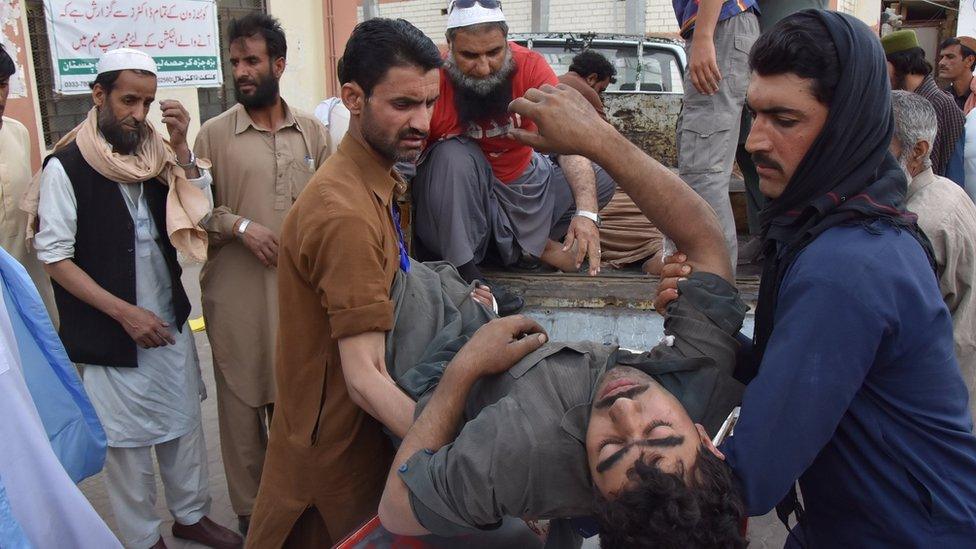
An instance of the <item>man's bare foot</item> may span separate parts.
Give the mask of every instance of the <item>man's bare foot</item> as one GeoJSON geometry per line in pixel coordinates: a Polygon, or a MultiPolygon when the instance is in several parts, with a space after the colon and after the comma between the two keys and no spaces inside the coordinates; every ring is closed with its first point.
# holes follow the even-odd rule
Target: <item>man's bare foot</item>
{"type": "Polygon", "coordinates": [[[574,250],[562,251],[563,244],[549,240],[540,258],[542,262],[560,271],[565,272],[574,273],[578,271],[574,250]]]}

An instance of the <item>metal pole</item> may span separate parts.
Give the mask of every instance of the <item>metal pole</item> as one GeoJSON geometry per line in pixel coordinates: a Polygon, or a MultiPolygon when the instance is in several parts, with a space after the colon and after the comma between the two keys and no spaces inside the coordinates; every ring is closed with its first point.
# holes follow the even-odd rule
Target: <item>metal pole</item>
{"type": "Polygon", "coordinates": [[[532,0],[531,15],[531,32],[548,32],[549,28],[549,22],[550,0],[532,0]]]}
{"type": "Polygon", "coordinates": [[[380,15],[378,3],[378,0],[363,0],[362,7],[363,5],[363,20],[367,20],[379,17],[380,15]]]}
{"type": "Polygon", "coordinates": [[[644,35],[646,31],[646,0],[626,0],[625,19],[625,33],[633,35],[644,35]]]}

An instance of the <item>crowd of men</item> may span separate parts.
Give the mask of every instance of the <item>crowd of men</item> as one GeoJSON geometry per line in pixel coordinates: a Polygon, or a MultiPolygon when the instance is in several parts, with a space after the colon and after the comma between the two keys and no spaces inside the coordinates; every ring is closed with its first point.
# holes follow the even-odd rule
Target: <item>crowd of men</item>
{"type": "MultiPolygon", "coordinates": [[[[117,48],[100,56],[87,118],[57,143],[31,177],[27,130],[10,117],[0,122],[0,173],[4,195],[0,266],[0,383],[9,420],[0,431],[16,449],[0,458],[0,546],[165,547],[155,506],[157,468],[177,537],[216,547],[329,547],[375,516],[394,535],[455,537],[503,546],[575,547],[598,532],[602,547],[746,547],[748,518],[776,510],[789,529],[788,547],[971,546],[976,536],[976,293],[976,208],[966,191],[976,186],[976,127],[969,131],[976,39],[949,38],[939,48],[939,86],[912,30],[880,37],[854,17],[824,10],[826,1],[674,1],[688,56],[676,173],[644,153],[609,125],[600,95],[616,78],[615,66],[597,52],[584,52],[558,77],[539,54],[509,41],[506,17],[497,0],[452,0],[447,11],[446,53],[405,20],[371,19],[356,26],[339,61],[340,102],[349,119],[338,143],[320,119],[288,106],[278,88],[288,60],[286,34],[274,17],[253,14],[231,22],[227,38],[238,104],[203,125],[193,144],[188,142],[189,112],[176,100],[156,101],[157,65],[145,52],[117,48]],[[486,265],[600,273],[605,248],[635,261],[657,252],[662,232],[679,251],[643,271],[661,275],[654,305],[665,318],[665,337],[653,348],[634,352],[603,343],[550,341],[542,327],[518,313],[522,298],[485,278],[486,265]],[[199,403],[207,396],[189,323],[190,303],[181,281],[181,257],[202,262],[202,304],[213,357],[221,453],[237,531],[211,521],[208,464],[199,403]],[[747,309],[736,288],[737,242],[727,188],[736,162],[746,179],[755,238],[747,260],[762,263],[754,336],[740,333],[747,309]],[[103,468],[118,541],[73,484],[103,468]],[[398,199],[409,189],[413,200],[413,249],[408,251],[398,199]],[[151,108],[160,108],[165,135],[146,120],[151,108]]],[[[0,48],[0,115],[15,64],[0,48]]]]}

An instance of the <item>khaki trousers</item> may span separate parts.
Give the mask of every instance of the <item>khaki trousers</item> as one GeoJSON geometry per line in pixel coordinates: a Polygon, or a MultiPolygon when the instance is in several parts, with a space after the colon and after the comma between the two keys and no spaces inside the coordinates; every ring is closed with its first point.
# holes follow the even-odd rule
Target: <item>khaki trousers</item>
{"type": "Polygon", "coordinates": [[[251,516],[260,483],[268,440],[268,427],[271,421],[273,410],[273,403],[255,408],[250,406],[238,398],[228,385],[219,367],[215,365],[214,369],[217,399],[218,418],[222,458],[224,465],[230,499],[233,510],[239,516],[251,516]]]}

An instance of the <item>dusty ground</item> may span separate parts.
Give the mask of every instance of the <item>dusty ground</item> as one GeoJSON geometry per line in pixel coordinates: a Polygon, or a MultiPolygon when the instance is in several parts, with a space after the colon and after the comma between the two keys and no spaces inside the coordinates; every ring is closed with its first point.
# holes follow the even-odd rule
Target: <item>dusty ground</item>
{"type": "MultiPolygon", "coordinates": [[[[211,494],[213,501],[210,517],[222,525],[236,529],[237,519],[230,506],[226,484],[226,480],[220,454],[215,394],[210,346],[204,332],[194,334],[200,357],[203,376],[209,396],[202,404],[203,422],[208,451],[211,494]]],[[[782,547],[785,536],[785,531],[773,514],[753,519],[750,524],[751,546],[764,549],[782,547]]],[[[82,482],[81,488],[95,508],[114,531],[116,526],[115,519],[110,507],[101,474],[82,482]]],[[[169,548],[179,549],[203,547],[197,544],[174,539],[170,532],[173,521],[166,508],[163,488],[157,477],[157,510],[163,521],[162,533],[169,548]]],[[[193,307],[192,317],[200,316],[199,266],[190,265],[185,267],[183,281],[193,307]]],[[[587,547],[596,547],[596,542],[589,542],[587,547]]]]}

